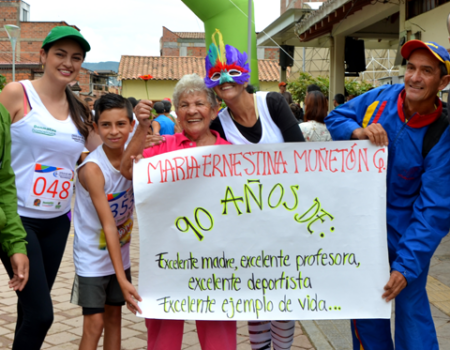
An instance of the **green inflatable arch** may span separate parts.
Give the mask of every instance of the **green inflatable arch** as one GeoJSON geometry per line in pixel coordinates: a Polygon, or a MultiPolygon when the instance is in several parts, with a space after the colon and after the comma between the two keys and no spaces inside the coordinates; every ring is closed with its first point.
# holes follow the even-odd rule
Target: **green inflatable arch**
{"type": "MultiPolygon", "coordinates": [[[[207,50],[212,42],[212,36],[217,27],[221,32],[225,43],[236,47],[239,51],[248,53],[248,42],[247,38],[248,34],[248,0],[232,0],[233,2],[226,0],[182,0],[194,13],[198,18],[204,22],[206,46],[207,50]]],[[[259,89],[259,79],[255,28],[254,23],[254,15],[252,15],[252,26],[251,45],[252,49],[250,66],[251,68],[251,78],[250,83],[259,89]]],[[[254,14],[254,5],[252,0],[252,14],[254,14]]]]}

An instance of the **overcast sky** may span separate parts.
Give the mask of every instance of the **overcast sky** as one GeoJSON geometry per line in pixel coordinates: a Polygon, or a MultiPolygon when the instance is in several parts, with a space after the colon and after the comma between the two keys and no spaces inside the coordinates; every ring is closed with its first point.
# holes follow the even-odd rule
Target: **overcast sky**
{"type": "MultiPolygon", "coordinates": [[[[162,27],[164,26],[173,31],[204,31],[203,23],[187,8],[181,0],[82,0],[72,1],[50,0],[25,0],[30,6],[30,21],[65,21],[69,24],[77,26],[91,45],[92,49],[86,57],[86,62],[115,61],[120,61],[121,55],[138,55],[159,56],[159,41],[162,34],[162,27]]],[[[255,8],[255,19],[256,31],[261,31],[277,18],[280,13],[280,0],[254,0],[255,8]]]]}

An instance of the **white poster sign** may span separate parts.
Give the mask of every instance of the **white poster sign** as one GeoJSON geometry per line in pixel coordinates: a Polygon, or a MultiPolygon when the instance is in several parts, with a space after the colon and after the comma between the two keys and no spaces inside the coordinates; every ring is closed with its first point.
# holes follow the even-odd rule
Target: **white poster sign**
{"type": "Polygon", "coordinates": [[[389,279],[386,230],[386,179],[387,149],[373,146],[368,141],[348,142],[215,146],[191,148],[144,159],[134,166],[134,187],[140,233],[140,259],[139,292],[143,300],[140,304],[144,317],[166,319],[240,320],[279,320],[373,318],[390,318],[391,305],[382,300],[383,288],[389,279]]]}

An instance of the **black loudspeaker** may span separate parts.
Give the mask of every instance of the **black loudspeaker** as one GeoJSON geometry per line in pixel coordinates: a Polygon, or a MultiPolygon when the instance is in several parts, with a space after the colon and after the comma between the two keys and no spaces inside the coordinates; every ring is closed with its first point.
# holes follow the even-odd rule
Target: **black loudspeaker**
{"type": "Polygon", "coordinates": [[[295,50],[294,46],[285,45],[281,45],[280,53],[279,58],[279,65],[283,68],[281,69],[285,69],[288,67],[292,67],[294,62],[293,59],[295,50]]]}
{"type": "Polygon", "coordinates": [[[351,37],[346,37],[345,44],[345,54],[346,72],[361,72],[366,70],[366,64],[365,53],[364,40],[357,40],[351,37]]]}

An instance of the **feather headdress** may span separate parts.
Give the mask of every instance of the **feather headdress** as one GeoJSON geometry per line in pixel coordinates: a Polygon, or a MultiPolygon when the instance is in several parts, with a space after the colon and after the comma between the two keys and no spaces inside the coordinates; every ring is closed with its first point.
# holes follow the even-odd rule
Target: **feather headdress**
{"type": "Polygon", "coordinates": [[[206,72],[205,83],[209,89],[227,82],[231,82],[243,85],[250,80],[250,68],[247,62],[249,56],[244,52],[242,53],[233,46],[224,44],[223,37],[220,31],[217,28],[212,37],[212,44],[210,45],[208,53],[205,59],[205,64],[206,72]],[[217,35],[218,40],[215,39],[217,35]]]}

